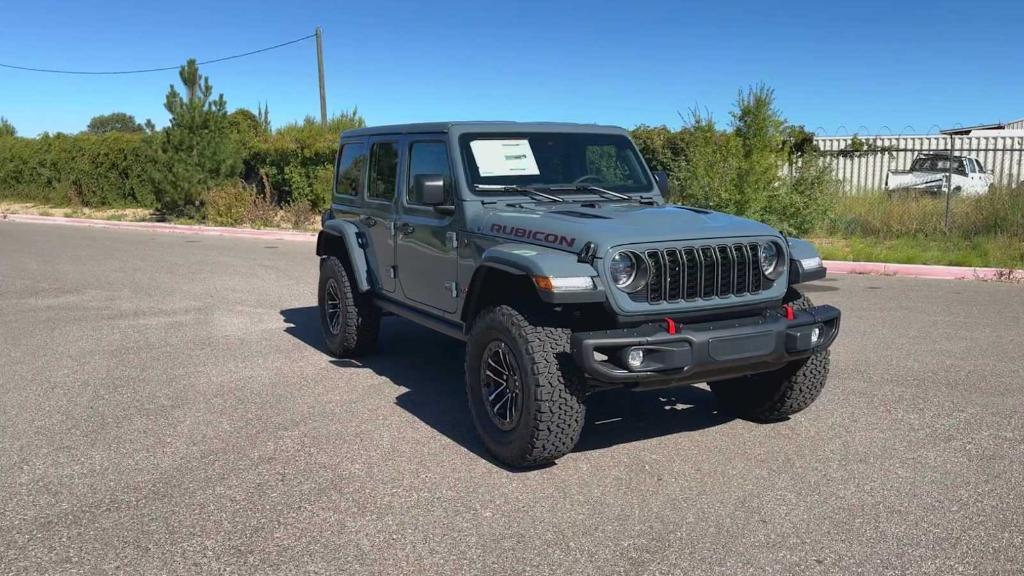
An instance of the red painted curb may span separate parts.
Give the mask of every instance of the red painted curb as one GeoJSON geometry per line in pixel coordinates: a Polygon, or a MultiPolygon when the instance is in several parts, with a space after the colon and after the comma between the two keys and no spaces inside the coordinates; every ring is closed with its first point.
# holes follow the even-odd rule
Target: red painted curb
{"type": "Polygon", "coordinates": [[[919,278],[1016,281],[1024,280],[1024,270],[1007,270],[995,268],[985,268],[927,265],[841,261],[823,261],[830,273],[886,275],[914,277],[919,278]]]}
{"type": "MultiPolygon", "coordinates": [[[[0,214],[0,220],[34,223],[59,224],[156,232],[254,238],[267,240],[312,241],[316,240],[316,233],[273,229],[254,229],[144,222],[129,222],[16,214],[0,214]]],[[[985,280],[1024,281],[1024,270],[1006,270],[994,268],[984,268],[842,261],[824,261],[830,273],[887,275],[923,278],[985,280]]]]}

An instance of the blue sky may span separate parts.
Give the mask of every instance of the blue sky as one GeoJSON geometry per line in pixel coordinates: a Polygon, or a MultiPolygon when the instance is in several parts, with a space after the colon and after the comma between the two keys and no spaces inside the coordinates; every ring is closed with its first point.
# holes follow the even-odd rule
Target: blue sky
{"type": "MultiPolygon", "coordinates": [[[[761,81],[773,87],[784,116],[821,133],[929,132],[941,127],[1024,118],[1024,41],[1024,2],[873,2],[689,2],[664,0],[604,1],[507,1],[241,2],[70,2],[10,0],[3,5],[0,63],[64,69],[128,69],[174,65],[193,55],[201,60],[242,52],[305,35],[319,25],[324,29],[328,108],[336,111],[357,105],[370,124],[449,119],[558,120],[620,124],[681,124],[677,114],[698,105],[726,124],[738,89],[761,81]]],[[[93,115],[118,110],[165,125],[164,96],[176,72],[123,76],[63,76],[0,69],[0,111],[24,134],[82,130],[93,115]]],[[[275,126],[319,111],[314,46],[311,40],[269,53],[205,67],[216,92],[223,92],[231,108],[268,103],[275,126]]]]}

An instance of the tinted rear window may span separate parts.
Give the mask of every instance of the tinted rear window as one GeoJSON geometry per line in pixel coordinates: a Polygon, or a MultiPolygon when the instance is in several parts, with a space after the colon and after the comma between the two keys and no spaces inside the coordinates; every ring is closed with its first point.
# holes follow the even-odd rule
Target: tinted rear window
{"type": "Polygon", "coordinates": [[[349,143],[342,146],[337,172],[336,187],[336,195],[358,196],[363,192],[364,180],[364,169],[366,162],[366,143],[349,143]]]}

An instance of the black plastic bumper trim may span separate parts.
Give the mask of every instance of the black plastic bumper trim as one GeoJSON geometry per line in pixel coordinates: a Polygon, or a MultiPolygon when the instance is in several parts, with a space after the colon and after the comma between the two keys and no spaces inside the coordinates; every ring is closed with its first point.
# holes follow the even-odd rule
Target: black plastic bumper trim
{"type": "Polygon", "coordinates": [[[585,374],[596,381],[611,384],[638,384],[671,381],[682,384],[731,377],[768,370],[828,348],[838,335],[841,313],[836,307],[825,305],[795,311],[792,321],[774,310],[760,316],[683,326],[676,334],[668,333],[664,322],[649,323],[635,328],[576,333],[572,336],[571,347],[574,358],[585,374]],[[624,359],[628,348],[644,347],[646,360],[638,369],[632,370],[625,367],[624,359]],[[819,342],[812,346],[809,335],[816,326],[820,331],[819,342]],[[595,359],[595,351],[606,356],[607,360],[595,359]]]}

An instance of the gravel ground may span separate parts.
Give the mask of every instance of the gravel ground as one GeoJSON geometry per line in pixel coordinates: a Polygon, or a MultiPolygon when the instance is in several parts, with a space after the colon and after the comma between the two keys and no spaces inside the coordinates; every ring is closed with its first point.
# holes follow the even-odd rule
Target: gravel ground
{"type": "Polygon", "coordinates": [[[310,244],[0,222],[0,574],[46,573],[661,574],[1020,574],[1024,565],[1024,330],[1024,285],[839,275],[807,287],[812,299],[843,309],[843,329],[833,352],[830,384],[816,405],[787,422],[760,426],[720,413],[706,387],[594,395],[579,449],[552,466],[527,473],[506,470],[485,457],[464,403],[461,344],[400,319],[386,320],[380,353],[359,362],[332,360],[320,350],[315,297],[316,259],[310,244]]]}

